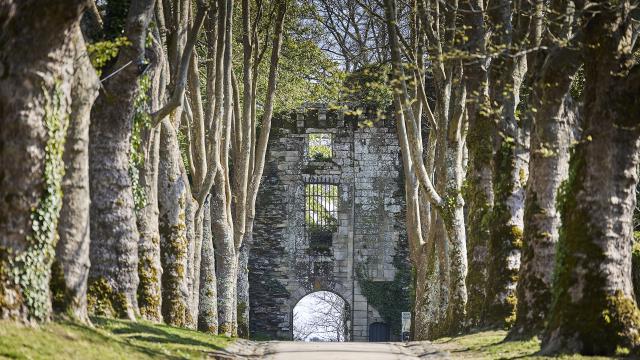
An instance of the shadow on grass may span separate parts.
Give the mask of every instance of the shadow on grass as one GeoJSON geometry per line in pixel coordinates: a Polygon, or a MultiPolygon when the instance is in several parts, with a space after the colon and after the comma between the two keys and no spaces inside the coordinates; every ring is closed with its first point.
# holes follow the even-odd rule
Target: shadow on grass
{"type": "MultiPolygon", "coordinates": [[[[114,342],[121,346],[125,349],[129,349],[136,352],[147,355],[152,358],[171,359],[181,359],[181,357],[167,355],[166,353],[129,342],[126,338],[121,338],[117,336],[109,336],[103,332],[111,332],[107,329],[101,329],[98,327],[94,327],[72,322],[66,321],[62,324],[70,328],[75,329],[83,333],[89,341],[95,340],[100,342],[100,340],[104,343],[112,343],[114,342]]],[[[95,318],[92,318],[93,325],[99,325],[100,321],[95,318]]]]}
{"type": "MultiPolygon", "coordinates": [[[[217,345],[181,336],[170,332],[171,327],[166,327],[162,325],[150,325],[142,323],[96,317],[91,317],[93,326],[89,326],[69,321],[60,322],[66,326],[76,330],[83,334],[88,341],[92,341],[108,343],[116,343],[126,349],[146,355],[153,358],[164,359],[182,359],[182,356],[168,355],[163,348],[155,349],[144,345],[144,343],[152,344],[173,345],[178,345],[181,350],[186,350],[196,352],[201,351],[203,352],[225,350],[217,345]],[[189,348],[189,346],[198,346],[206,349],[201,349],[189,348]]],[[[180,331],[190,331],[185,329],[180,329],[180,331]]],[[[179,349],[173,347],[174,351],[179,349]]]]}
{"type": "Polygon", "coordinates": [[[502,334],[497,334],[491,330],[481,329],[462,335],[455,336],[442,340],[436,341],[435,344],[448,345],[453,345],[455,349],[447,349],[451,354],[470,355],[476,355],[480,354],[496,359],[515,359],[526,358],[538,355],[538,351],[529,347],[526,340],[507,341],[502,334]]]}
{"type": "MultiPolygon", "coordinates": [[[[217,345],[199,340],[178,335],[170,331],[171,328],[165,325],[156,324],[152,325],[139,322],[132,322],[101,318],[97,318],[93,320],[97,325],[102,327],[116,335],[130,335],[125,338],[153,343],[172,344],[190,346],[196,346],[218,350],[224,349],[217,345]],[[114,323],[118,328],[113,328],[114,323]]],[[[188,329],[180,329],[180,331],[192,331],[188,329]]]]}

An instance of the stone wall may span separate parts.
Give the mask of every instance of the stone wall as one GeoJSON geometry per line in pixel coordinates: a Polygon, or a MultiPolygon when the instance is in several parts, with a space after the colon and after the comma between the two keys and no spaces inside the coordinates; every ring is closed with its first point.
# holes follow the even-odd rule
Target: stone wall
{"type": "MultiPolygon", "coordinates": [[[[388,312],[378,311],[362,293],[359,281],[374,281],[381,284],[395,281],[397,269],[393,260],[396,253],[406,254],[405,210],[401,158],[394,121],[390,120],[372,121],[375,115],[347,115],[341,111],[316,107],[307,109],[275,119],[267,155],[265,171],[257,203],[253,245],[249,260],[250,306],[250,327],[253,335],[285,339],[292,339],[292,309],[299,300],[310,293],[321,290],[331,291],[341,296],[347,303],[351,312],[350,337],[353,341],[368,341],[368,325],[376,322],[389,322],[379,314],[388,312]],[[336,185],[338,189],[337,228],[332,235],[331,247],[326,252],[310,248],[305,225],[305,184],[318,182],[336,185]],[[332,159],[313,159],[307,155],[308,136],[315,133],[332,134],[332,159]]],[[[409,290],[395,295],[404,300],[397,303],[408,304],[409,290]]],[[[404,255],[402,261],[409,263],[404,255]]]]}

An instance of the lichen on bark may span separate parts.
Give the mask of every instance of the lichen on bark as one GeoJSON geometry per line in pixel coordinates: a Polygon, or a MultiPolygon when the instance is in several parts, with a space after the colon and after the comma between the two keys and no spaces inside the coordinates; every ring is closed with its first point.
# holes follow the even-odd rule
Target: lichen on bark
{"type": "Polygon", "coordinates": [[[640,300],[640,242],[635,241],[633,245],[632,260],[632,270],[633,284],[636,301],[640,300]]]}
{"type": "Polygon", "coordinates": [[[90,279],[89,282],[87,296],[87,304],[89,312],[94,315],[121,318],[126,318],[128,315],[128,310],[130,305],[125,294],[119,292],[110,285],[105,277],[97,277],[99,278],[90,279]]]}
{"type": "Polygon", "coordinates": [[[57,239],[56,229],[62,202],[62,194],[61,187],[64,170],[63,156],[68,114],[64,112],[63,97],[59,84],[56,84],[50,95],[45,89],[45,112],[43,121],[47,135],[47,139],[45,147],[43,182],[43,191],[41,197],[31,215],[31,234],[27,236],[28,247],[16,257],[9,248],[4,251],[8,258],[7,268],[0,268],[0,278],[4,278],[14,285],[28,310],[28,317],[33,320],[47,320],[50,310],[49,287],[50,269],[55,253],[55,243],[57,239]]]}
{"type": "Polygon", "coordinates": [[[522,247],[522,240],[523,232],[521,226],[512,222],[513,215],[508,202],[514,191],[514,176],[516,172],[515,149],[516,145],[514,139],[503,139],[495,158],[494,182],[495,198],[491,221],[491,233],[489,245],[489,253],[492,260],[489,266],[489,271],[487,297],[488,304],[485,311],[485,323],[490,326],[500,328],[509,327],[515,319],[516,295],[516,285],[518,278],[518,271],[520,251],[522,247]]]}
{"type": "Polygon", "coordinates": [[[563,225],[561,229],[556,256],[556,265],[554,273],[554,296],[551,314],[548,320],[548,329],[543,341],[543,349],[544,353],[571,352],[578,351],[583,354],[615,354],[620,344],[632,348],[640,346],[640,314],[633,300],[619,290],[610,293],[605,285],[607,274],[602,272],[601,265],[605,263],[606,255],[598,240],[604,236],[599,229],[589,225],[591,216],[586,208],[580,204],[580,194],[586,192],[581,179],[586,176],[586,163],[583,154],[585,143],[579,143],[571,156],[569,176],[559,190],[558,199],[563,225]]]}

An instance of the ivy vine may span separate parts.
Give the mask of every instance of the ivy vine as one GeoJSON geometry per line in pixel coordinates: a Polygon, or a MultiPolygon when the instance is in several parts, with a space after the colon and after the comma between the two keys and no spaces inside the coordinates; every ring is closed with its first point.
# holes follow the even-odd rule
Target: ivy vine
{"type": "Polygon", "coordinates": [[[393,335],[400,336],[401,330],[401,313],[407,311],[411,311],[412,305],[410,296],[413,292],[412,287],[412,267],[408,260],[408,250],[406,236],[402,236],[396,247],[392,262],[396,270],[393,281],[374,281],[369,277],[366,264],[360,264],[356,269],[356,275],[362,291],[369,304],[376,309],[387,324],[388,324],[393,335]]]}

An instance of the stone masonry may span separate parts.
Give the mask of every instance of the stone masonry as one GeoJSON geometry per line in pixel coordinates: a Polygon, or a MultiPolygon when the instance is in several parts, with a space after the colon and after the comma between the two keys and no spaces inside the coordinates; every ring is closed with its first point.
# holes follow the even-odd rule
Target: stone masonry
{"type": "MultiPolygon", "coordinates": [[[[292,339],[292,309],[301,298],[315,291],[326,290],[340,295],[348,305],[351,317],[349,324],[349,338],[353,341],[368,341],[369,324],[385,321],[362,293],[359,277],[365,275],[368,281],[393,281],[397,270],[392,262],[399,246],[406,250],[405,209],[401,157],[394,121],[390,119],[375,121],[375,115],[356,115],[337,110],[329,110],[321,106],[310,107],[274,119],[264,174],[256,208],[253,245],[249,260],[250,306],[250,327],[252,334],[278,339],[292,339]],[[337,230],[332,233],[330,247],[327,251],[317,251],[310,247],[305,225],[305,184],[312,183],[332,184],[338,187],[337,230]],[[316,159],[308,157],[309,134],[330,134],[332,154],[331,159],[316,159]]],[[[397,296],[409,297],[408,291],[397,296]]]]}

